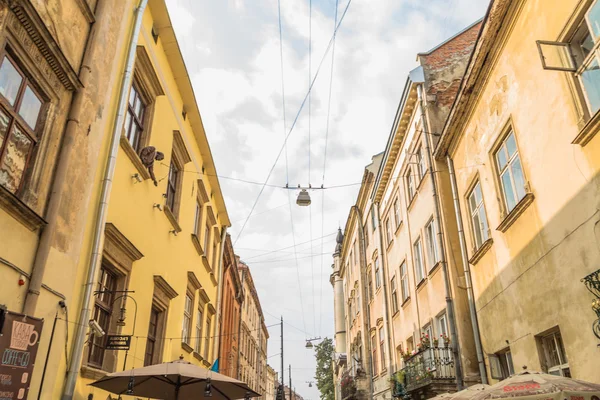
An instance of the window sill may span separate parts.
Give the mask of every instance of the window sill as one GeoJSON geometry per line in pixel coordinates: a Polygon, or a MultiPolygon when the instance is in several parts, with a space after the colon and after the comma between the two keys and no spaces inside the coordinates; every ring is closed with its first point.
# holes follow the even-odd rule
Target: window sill
{"type": "Polygon", "coordinates": [[[411,297],[409,296],[402,302],[401,307],[403,308],[410,303],[411,297]]]}
{"type": "Polygon", "coordinates": [[[206,367],[210,367],[211,365],[205,358],[202,362],[202,364],[206,367]]]}
{"type": "Polygon", "coordinates": [[[500,224],[496,229],[497,230],[502,232],[506,232],[510,227],[523,213],[533,201],[535,197],[532,193],[527,193],[511,211],[504,218],[500,224]]]}
{"type": "Polygon", "coordinates": [[[387,244],[386,251],[389,252],[391,248],[393,243],[394,243],[394,240],[392,240],[387,244]]]}
{"type": "Polygon", "coordinates": [[[211,272],[209,275],[212,282],[215,287],[218,285],[218,282],[216,278],[214,273],[211,272]]]}
{"type": "Polygon", "coordinates": [[[192,243],[193,243],[195,248],[199,255],[199,256],[203,256],[204,254],[204,252],[202,248],[200,243],[199,238],[196,234],[192,233],[191,236],[192,243]]]}
{"type": "Polygon", "coordinates": [[[188,343],[184,342],[182,342],[181,345],[182,349],[188,353],[192,353],[194,350],[188,343]]]}
{"type": "Polygon", "coordinates": [[[427,280],[428,279],[424,278],[417,284],[416,288],[418,292],[419,291],[426,285],[427,280]]]}
{"type": "Polygon", "coordinates": [[[203,362],[204,360],[204,359],[198,352],[194,351],[193,351],[192,355],[194,355],[192,356],[198,360],[198,361],[203,362]]]}
{"type": "Polygon", "coordinates": [[[428,271],[428,275],[431,277],[434,273],[438,271],[442,263],[440,262],[442,261],[437,261],[432,268],[428,271]]]}
{"type": "Polygon", "coordinates": [[[164,208],[164,212],[173,227],[176,232],[181,232],[182,230],[175,216],[169,206],[165,205],[164,208]]]}
{"type": "Polygon", "coordinates": [[[399,315],[399,309],[395,311],[392,315],[392,319],[393,319],[399,315]]]}
{"type": "Polygon", "coordinates": [[[109,374],[109,372],[104,370],[87,365],[82,365],[80,370],[81,374],[82,377],[88,379],[98,380],[104,377],[109,374]]]}
{"type": "Polygon", "coordinates": [[[412,198],[411,197],[407,206],[407,210],[409,210],[411,209],[413,204],[415,203],[415,199],[417,198],[418,194],[419,193],[415,192],[412,198]]]}
{"type": "Polygon", "coordinates": [[[399,232],[401,227],[402,227],[403,223],[403,221],[399,221],[401,222],[397,225],[395,232],[396,237],[397,236],[399,232]]]}
{"type": "Polygon", "coordinates": [[[35,231],[48,223],[40,216],[16,196],[8,190],[2,186],[0,186],[0,207],[31,231],[35,231]]]}
{"type": "Polygon", "coordinates": [[[202,259],[202,263],[204,267],[209,274],[213,274],[211,273],[213,272],[209,262],[205,254],[204,256],[203,254],[202,259]]]}
{"type": "Polygon", "coordinates": [[[475,251],[474,252],[472,256],[468,261],[471,265],[475,265],[487,252],[491,247],[493,243],[493,239],[489,238],[475,251]]]}
{"type": "Polygon", "coordinates": [[[127,138],[123,135],[121,135],[120,142],[120,146],[133,164],[136,168],[141,178],[145,180],[150,179],[150,175],[148,171],[144,166],[139,156],[129,142],[127,138]]]}
{"type": "Polygon", "coordinates": [[[600,129],[600,112],[597,112],[583,127],[575,138],[572,142],[572,144],[578,144],[583,147],[597,134],[600,129]]]}

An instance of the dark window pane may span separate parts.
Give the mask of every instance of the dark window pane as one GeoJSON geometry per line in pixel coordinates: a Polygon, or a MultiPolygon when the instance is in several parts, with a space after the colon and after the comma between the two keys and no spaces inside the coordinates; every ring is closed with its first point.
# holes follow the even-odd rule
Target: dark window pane
{"type": "Polygon", "coordinates": [[[28,85],[24,93],[23,99],[20,105],[19,109],[19,113],[26,123],[33,129],[35,129],[37,120],[39,115],[42,103],[28,85]]]}
{"type": "Polygon", "coordinates": [[[15,67],[12,63],[8,58],[4,58],[2,65],[0,68],[0,94],[2,94],[11,105],[14,105],[19,89],[22,83],[23,79],[15,67]]]}
{"type": "Polygon", "coordinates": [[[3,145],[7,135],[8,126],[10,122],[11,119],[9,114],[5,113],[1,108],[0,111],[0,149],[1,149],[3,145]]]}
{"type": "Polygon", "coordinates": [[[24,174],[29,154],[32,147],[32,140],[16,125],[14,125],[8,140],[0,168],[0,184],[12,192],[15,193],[19,187],[24,174]]]}

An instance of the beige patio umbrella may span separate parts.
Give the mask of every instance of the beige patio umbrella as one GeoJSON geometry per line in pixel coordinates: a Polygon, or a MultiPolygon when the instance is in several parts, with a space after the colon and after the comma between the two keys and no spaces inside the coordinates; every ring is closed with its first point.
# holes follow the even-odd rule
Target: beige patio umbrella
{"type": "Polygon", "coordinates": [[[90,385],[118,395],[129,395],[139,397],[166,400],[182,400],[210,398],[210,400],[233,400],[261,396],[249,388],[245,383],[218,373],[199,367],[182,360],[172,362],[160,364],[109,374],[90,385]]]}
{"type": "Polygon", "coordinates": [[[516,398],[522,400],[600,400],[600,385],[583,381],[531,371],[523,371],[481,391],[470,400],[484,400],[493,399],[516,398]]]}
{"type": "Polygon", "coordinates": [[[485,389],[490,387],[489,385],[481,384],[477,384],[468,387],[462,391],[450,393],[442,393],[429,400],[471,400],[475,396],[485,389]]]}

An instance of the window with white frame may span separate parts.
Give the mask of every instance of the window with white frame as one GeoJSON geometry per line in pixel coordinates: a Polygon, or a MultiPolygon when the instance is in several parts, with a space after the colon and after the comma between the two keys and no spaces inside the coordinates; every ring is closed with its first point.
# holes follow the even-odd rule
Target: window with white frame
{"type": "Polygon", "coordinates": [[[203,308],[204,308],[200,301],[198,305],[197,313],[196,324],[195,334],[196,338],[194,351],[198,354],[200,354],[201,344],[202,331],[203,315],[203,308]]]}
{"type": "Polygon", "coordinates": [[[416,152],[417,160],[418,164],[418,168],[419,180],[421,180],[424,178],[426,170],[426,166],[425,161],[421,147],[419,147],[416,152]]]}
{"type": "Polygon", "coordinates": [[[399,200],[400,199],[396,198],[393,204],[394,219],[396,230],[400,225],[401,221],[400,216],[399,204],[399,200]]]}
{"type": "Polygon", "coordinates": [[[409,284],[407,266],[406,261],[403,261],[400,267],[401,287],[402,301],[403,303],[408,299],[409,295],[409,284]]]}
{"type": "Polygon", "coordinates": [[[418,238],[414,245],[413,244],[414,258],[415,272],[417,280],[417,284],[424,280],[425,275],[424,273],[423,256],[421,238],[418,238]]]}
{"type": "Polygon", "coordinates": [[[396,278],[397,277],[393,276],[390,283],[392,298],[391,297],[392,309],[392,313],[395,314],[398,310],[398,300],[397,287],[396,278]]]}
{"type": "Polygon", "coordinates": [[[514,368],[512,358],[512,354],[510,348],[507,348],[499,352],[489,356],[490,370],[491,375],[493,379],[502,380],[514,375],[514,368]]]}
{"type": "Polygon", "coordinates": [[[373,300],[374,295],[373,284],[372,274],[370,268],[369,269],[367,272],[369,299],[369,300],[373,300]]]}
{"type": "Polygon", "coordinates": [[[526,183],[519,155],[515,138],[514,131],[511,130],[502,143],[498,150],[496,151],[495,156],[506,212],[510,212],[526,194],[526,183]]]}
{"type": "Polygon", "coordinates": [[[389,218],[386,218],[385,225],[386,229],[386,233],[387,245],[389,246],[391,243],[393,239],[393,234],[391,224],[391,222],[389,218]]]}
{"type": "Polygon", "coordinates": [[[412,200],[415,194],[415,184],[414,177],[412,174],[412,168],[408,167],[406,175],[407,189],[407,190],[409,201],[412,200]]]}
{"type": "Polygon", "coordinates": [[[480,182],[477,181],[470,193],[468,197],[469,208],[472,228],[473,230],[473,242],[475,249],[479,249],[485,241],[489,239],[489,229],[486,212],[484,205],[480,182]]]}
{"type": "Polygon", "coordinates": [[[447,317],[445,312],[443,313],[437,317],[437,328],[439,335],[439,346],[443,346],[445,342],[445,338],[448,338],[448,332],[447,317]]]}
{"type": "Polygon", "coordinates": [[[433,268],[439,260],[438,255],[438,248],[436,238],[436,230],[433,218],[431,219],[425,228],[428,262],[429,260],[429,269],[433,268]]]}
{"type": "Polygon", "coordinates": [[[188,292],[186,294],[184,309],[184,314],[182,332],[182,341],[185,343],[190,344],[191,335],[192,329],[192,317],[194,298],[192,293],[188,292]]]}
{"type": "Polygon", "coordinates": [[[379,341],[381,360],[381,367],[382,371],[386,370],[386,366],[385,362],[386,362],[385,341],[384,331],[382,327],[379,330],[379,341]]]}
{"type": "Polygon", "coordinates": [[[375,277],[376,289],[378,289],[380,288],[382,283],[381,276],[381,272],[378,258],[375,258],[374,260],[375,272],[375,277]]]}
{"type": "Polygon", "coordinates": [[[542,60],[543,68],[551,70],[570,71],[575,73],[576,80],[581,89],[586,104],[587,114],[594,115],[600,108],[600,1],[594,0],[590,5],[581,21],[575,30],[574,34],[564,42],[555,42],[538,40],[538,47],[542,60]]]}
{"type": "Polygon", "coordinates": [[[543,359],[544,369],[548,374],[567,377],[571,377],[570,370],[563,343],[560,331],[558,329],[537,339],[541,342],[541,346],[543,350],[543,359]]]}

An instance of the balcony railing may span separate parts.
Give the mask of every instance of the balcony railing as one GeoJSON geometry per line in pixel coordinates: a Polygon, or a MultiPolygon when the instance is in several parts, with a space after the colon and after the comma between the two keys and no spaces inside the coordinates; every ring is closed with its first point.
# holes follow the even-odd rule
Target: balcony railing
{"type": "Polygon", "coordinates": [[[405,367],[401,370],[404,377],[404,385],[407,391],[411,391],[429,384],[437,380],[454,380],[456,377],[454,359],[452,349],[445,347],[440,348],[427,348],[420,351],[404,361],[405,367]]]}

